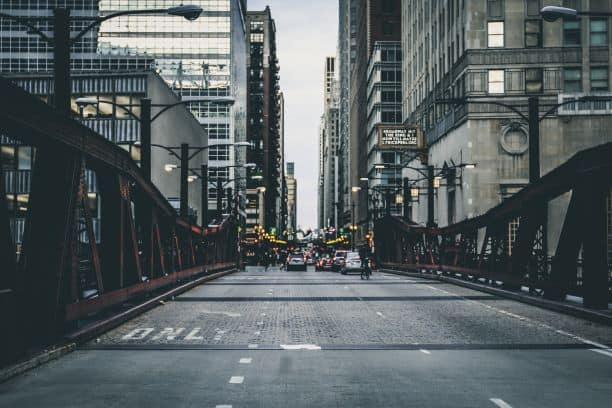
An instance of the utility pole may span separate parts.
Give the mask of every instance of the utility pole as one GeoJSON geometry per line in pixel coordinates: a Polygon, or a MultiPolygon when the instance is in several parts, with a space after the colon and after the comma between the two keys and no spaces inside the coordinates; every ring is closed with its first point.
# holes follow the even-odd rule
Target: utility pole
{"type": "Polygon", "coordinates": [[[405,221],[409,221],[410,219],[409,209],[410,209],[409,205],[410,201],[410,195],[409,180],[407,177],[403,178],[402,192],[403,200],[403,216],[405,221]]]}
{"type": "Polygon", "coordinates": [[[65,8],[56,8],[53,10],[54,16],[54,36],[53,40],[54,72],[54,105],[57,111],[66,116],[70,116],[71,110],[71,90],[70,67],[70,10],[65,8]]]}
{"type": "Polygon", "coordinates": [[[151,181],[151,148],[152,150],[151,141],[151,98],[141,98],[140,133],[140,149],[141,147],[140,162],[141,168],[147,181],[151,181]]]}
{"type": "Polygon", "coordinates": [[[220,222],[222,215],[222,206],[223,194],[222,179],[218,175],[217,180],[217,184],[216,188],[217,194],[217,202],[216,217],[218,222],[220,222]]]}
{"type": "Polygon", "coordinates": [[[427,165],[427,176],[428,188],[427,186],[428,194],[428,206],[427,223],[427,227],[435,227],[434,216],[434,165],[427,165]]]}
{"type": "Polygon", "coordinates": [[[356,228],[355,221],[355,209],[356,205],[354,201],[353,201],[351,205],[351,220],[352,218],[351,225],[351,243],[352,251],[355,251],[356,228]]]}
{"type": "Polygon", "coordinates": [[[207,228],[208,222],[208,165],[201,165],[201,189],[202,225],[207,228]]]}
{"type": "Polygon", "coordinates": [[[188,182],[189,160],[189,145],[184,142],[181,146],[181,156],[180,163],[181,161],[180,176],[180,217],[188,217],[188,182]]]}
{"type": "Polygon", "coordinates": [[[531,184],[539,180],[540,176],[540,159],[539,110],[539,98],[534,96],[528,98],[528,106],[529,114],[528,118],[529,134],[529,183],[531,184]]]}

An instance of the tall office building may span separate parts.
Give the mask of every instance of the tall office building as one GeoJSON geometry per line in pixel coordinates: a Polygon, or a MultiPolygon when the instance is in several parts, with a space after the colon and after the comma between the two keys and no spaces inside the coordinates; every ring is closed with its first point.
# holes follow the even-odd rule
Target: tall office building
{"type": "MultiPolygon", "coordinates": [[[[513,111],[488,102],[499,102],[515,106],[524,111],[530,97],[538,97],[541,116],[554,105],[586,95],[610,95],[610,54],[609,18],[598,17],[544,22],[538,14],[543,2],[536,0],[474,0],[459,2],[432,2],[417,0],[403,2],[402,15],[403,71],[403,119],[406,125],[420,125],[424,132],[428,148],[427,163],[441,169],[449,169],[441,174],[441,186],[435,194],[434,221],[441,227],[482,214],[529,183],[529,136],[527,124],[513,111]],[[450,105],[435,104],[435,100],[448,97],[465,98],[477,103],[450,105]],[[475,170],[451,169],[463,163],[476,163],[475,170]]],[[[610,141],[612,104],[608,102],[585,102],[562,106],[540,122],[540,174],[544,175],[580,150],[610,141]]],[[[552,217],[547,229],[549,255],[554,253],[562,225],[557,222],[565,211],[569,198],[565,195],[554,202],[552,210],[559,212],[560,217],[552,217]]],[[[565,2],[572,7],[595,11],[612,9],[612,1],[585,1],[565,2]]],[[[420,200],[409,215],[420,224],[427,221],[427,200],[420,200]]],[[[508,224],[509,243],[515,240],[518,219],[508,224]]],[[[417,172],[406,169],[403,176],[416,180],[422,177],[417,172]]],[[[415,167],[424,165],[415,158],[406,164],[415,167]]]]}
{"type": "Polygon", "coordinates": [[[376,41],[370,56],[367,73],[367,171],[368,203],[371,207],[369,212],[371,216],[376,209],[388,206],[391,213],[397,215],[401,212],[401,208],[396,201],[395,197],[402,184],[402,171],[400,167],[404,154],[400,151],[379,148],[379,133],[384,129],[391,129],[402,123],[401,118],[402,89],[401,84],[401,42],[376,41]]]}
{"type": "MultiPolygon", "coordinates": [[[[232,106],[208,102],[190,103],[190,110],[199,121],[212,146],[208,151],[209,180],[223,179],[225,187],[238,194],[245,189],[245,169],[237,167],[245,163],[246,149],[233,147],[227,144],[246,141],[246,0],[194,0],[189,3],[201,7],[204,11],[196,21],[188,21],[179,17],[170,17],[162,15],[130,15],[111,19],[103,23],[99,29],[98,52],[103,55],[145,55],[152,59],[155,68],[170,87],[184,100],[205,98],[211,96],[231,97],[235,100],[232,106]]],[[[158,0],[99,0],[99,12],[106,14],[118,11],[134,9],[153,9],[169,5],[158,0]]],[[[216,209],[216,187],[211,184],[209,190],[209,209],[216,209]]],[[[228,198],[226,194],[223,204],[226,209],[228,198]]],[[[207,144],[204,135],[201,145],[207,144]]]]}
{"type": "Polygon", "coordinates": [[[248,11],[248,38],[249,48],[248,71],[248,139],[251,144],[248,150],[247,157],[248,162],[257,164],[257,170],[254,174],[262,176],[262,180],[248,180],[248,191],[249,201],[257,201],[257,216],[251,214],[247,221],[247,225],[250,229],[257,224],[264,226],[269,233],[279,234],[283,232],[279,216],[279,199],[282,195],[282,130],[281,121],[282,117],[281,96],[279,84],[279,65],[276,50],[276,28],[269,6],[262,11],[248,11]]]}
{"type": "MultiPolygon", "coordinates": [[[[356,0],[354,17],[356,37],[354,62],[351,73],[350,82],[350,180],[351,186],[360,186],[360,178],[368,176],[368,150],[367,146],[368,134],[368,114],[367,110],[368,92],[368,66],[377,41],[399,41],[401,33],[400,11],[402,2],[398,0],[379,1],[375,0],[356,0]]],[[[357,239],[361,239],[367,230],[368,200],[367,189],[363,188],[359,192],[351,192],[351,204],[355,202],[355,222],[359,227],[357,239]]]]}
{"type": "Polygon", "coordinates": [[[322,117],[320,140],[322,195],[322,219],[323,223],[319,228],[338,227],[338,222],[339,182],[338,178],[339,174],[338,157],[339,134],[338,83],[336,76],[336,57],[326,57],[324,68],[324,111],[322,117]]]}
{"type": "Polygon", "coordinates": [[[297,181],[295,177],[295,164],[292,162],[287,162],[286,167],[287,202],[287,237],[290,241],[296,238],[297,228],[297,181]]]}

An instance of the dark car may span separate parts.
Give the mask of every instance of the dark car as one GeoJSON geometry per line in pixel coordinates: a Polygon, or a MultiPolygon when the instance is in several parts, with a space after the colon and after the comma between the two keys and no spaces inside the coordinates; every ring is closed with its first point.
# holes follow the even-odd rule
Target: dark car
{"type": "Polygon", "coordinates": [[[305,255],[301,253],[293,253],[288,256],[286,266],[286,271],[293,270],[300,270],[307,271],[307,263],[305,255]]]}

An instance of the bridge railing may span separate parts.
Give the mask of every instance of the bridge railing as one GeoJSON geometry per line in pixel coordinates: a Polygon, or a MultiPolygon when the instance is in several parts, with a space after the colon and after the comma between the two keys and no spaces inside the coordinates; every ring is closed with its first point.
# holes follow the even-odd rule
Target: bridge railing
{"type": "Polygon", "coordinates": [[[611,243],[608,229],[611,215],[610,190],[612,183],[612,142],[579,152],[563,164],[483,215],[442,228],[429,228],[412,224],[395,217],[380,218],[375,224],[375,240],[378,259],[383,267],[453,273],[472,279],[481,278],[490,281],[501,281],[507,287],[517,289],[525,286],[549,299],[564,300],[568,294],[583,297],[585,307],[607,309],[612,299],[609,251],[611,243]],[[551,219],[550,203],[563,195],[570,198],[564,219],[551,219]],[[563,225],[553,255],[549,256],[547,227],[549,220],[563,225]]]}
{"type": "Polygon", "coordinates": [[[0,337],[0,363],[14,358],[30,347],[47,344],[55,340],[71,327],[94,314],[193,276],[234,267],[237,263],[237,224],[231,215],[215,227],[203,228],[180,217],[156,187],[144,177],[140,169],[127,152],[87,127],[57,113],[46,104],[5,80],[0,78],[0,130],[4,136],[2,140],[17,140],[16,144],[33,146],[35,151],[27,201],[19,205],[27,207],[21,242],[17,243],[13,234],[15,230],[14,213],[9,212],[6,181],[11,178],[4,174],[0,161],[0,324],[8,335],[0,337]],[[94,217],[88,202],[88,194],[95,190],[99,196],[99,217],[94,217]],[[97,186],[88,186],[93,179],[97,186]]]}

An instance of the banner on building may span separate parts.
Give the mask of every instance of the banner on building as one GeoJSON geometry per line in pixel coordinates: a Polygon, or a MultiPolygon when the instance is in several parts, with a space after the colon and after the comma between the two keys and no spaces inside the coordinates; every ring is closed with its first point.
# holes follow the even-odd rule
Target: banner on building
{"type": "Polygon", "coordinates": [[[377,127],[378,133],[378,148],[385,150],[420,150],[424,148],[424,140],[422,130],[417,126],[389,125],[380,125],[377,127]]]}

